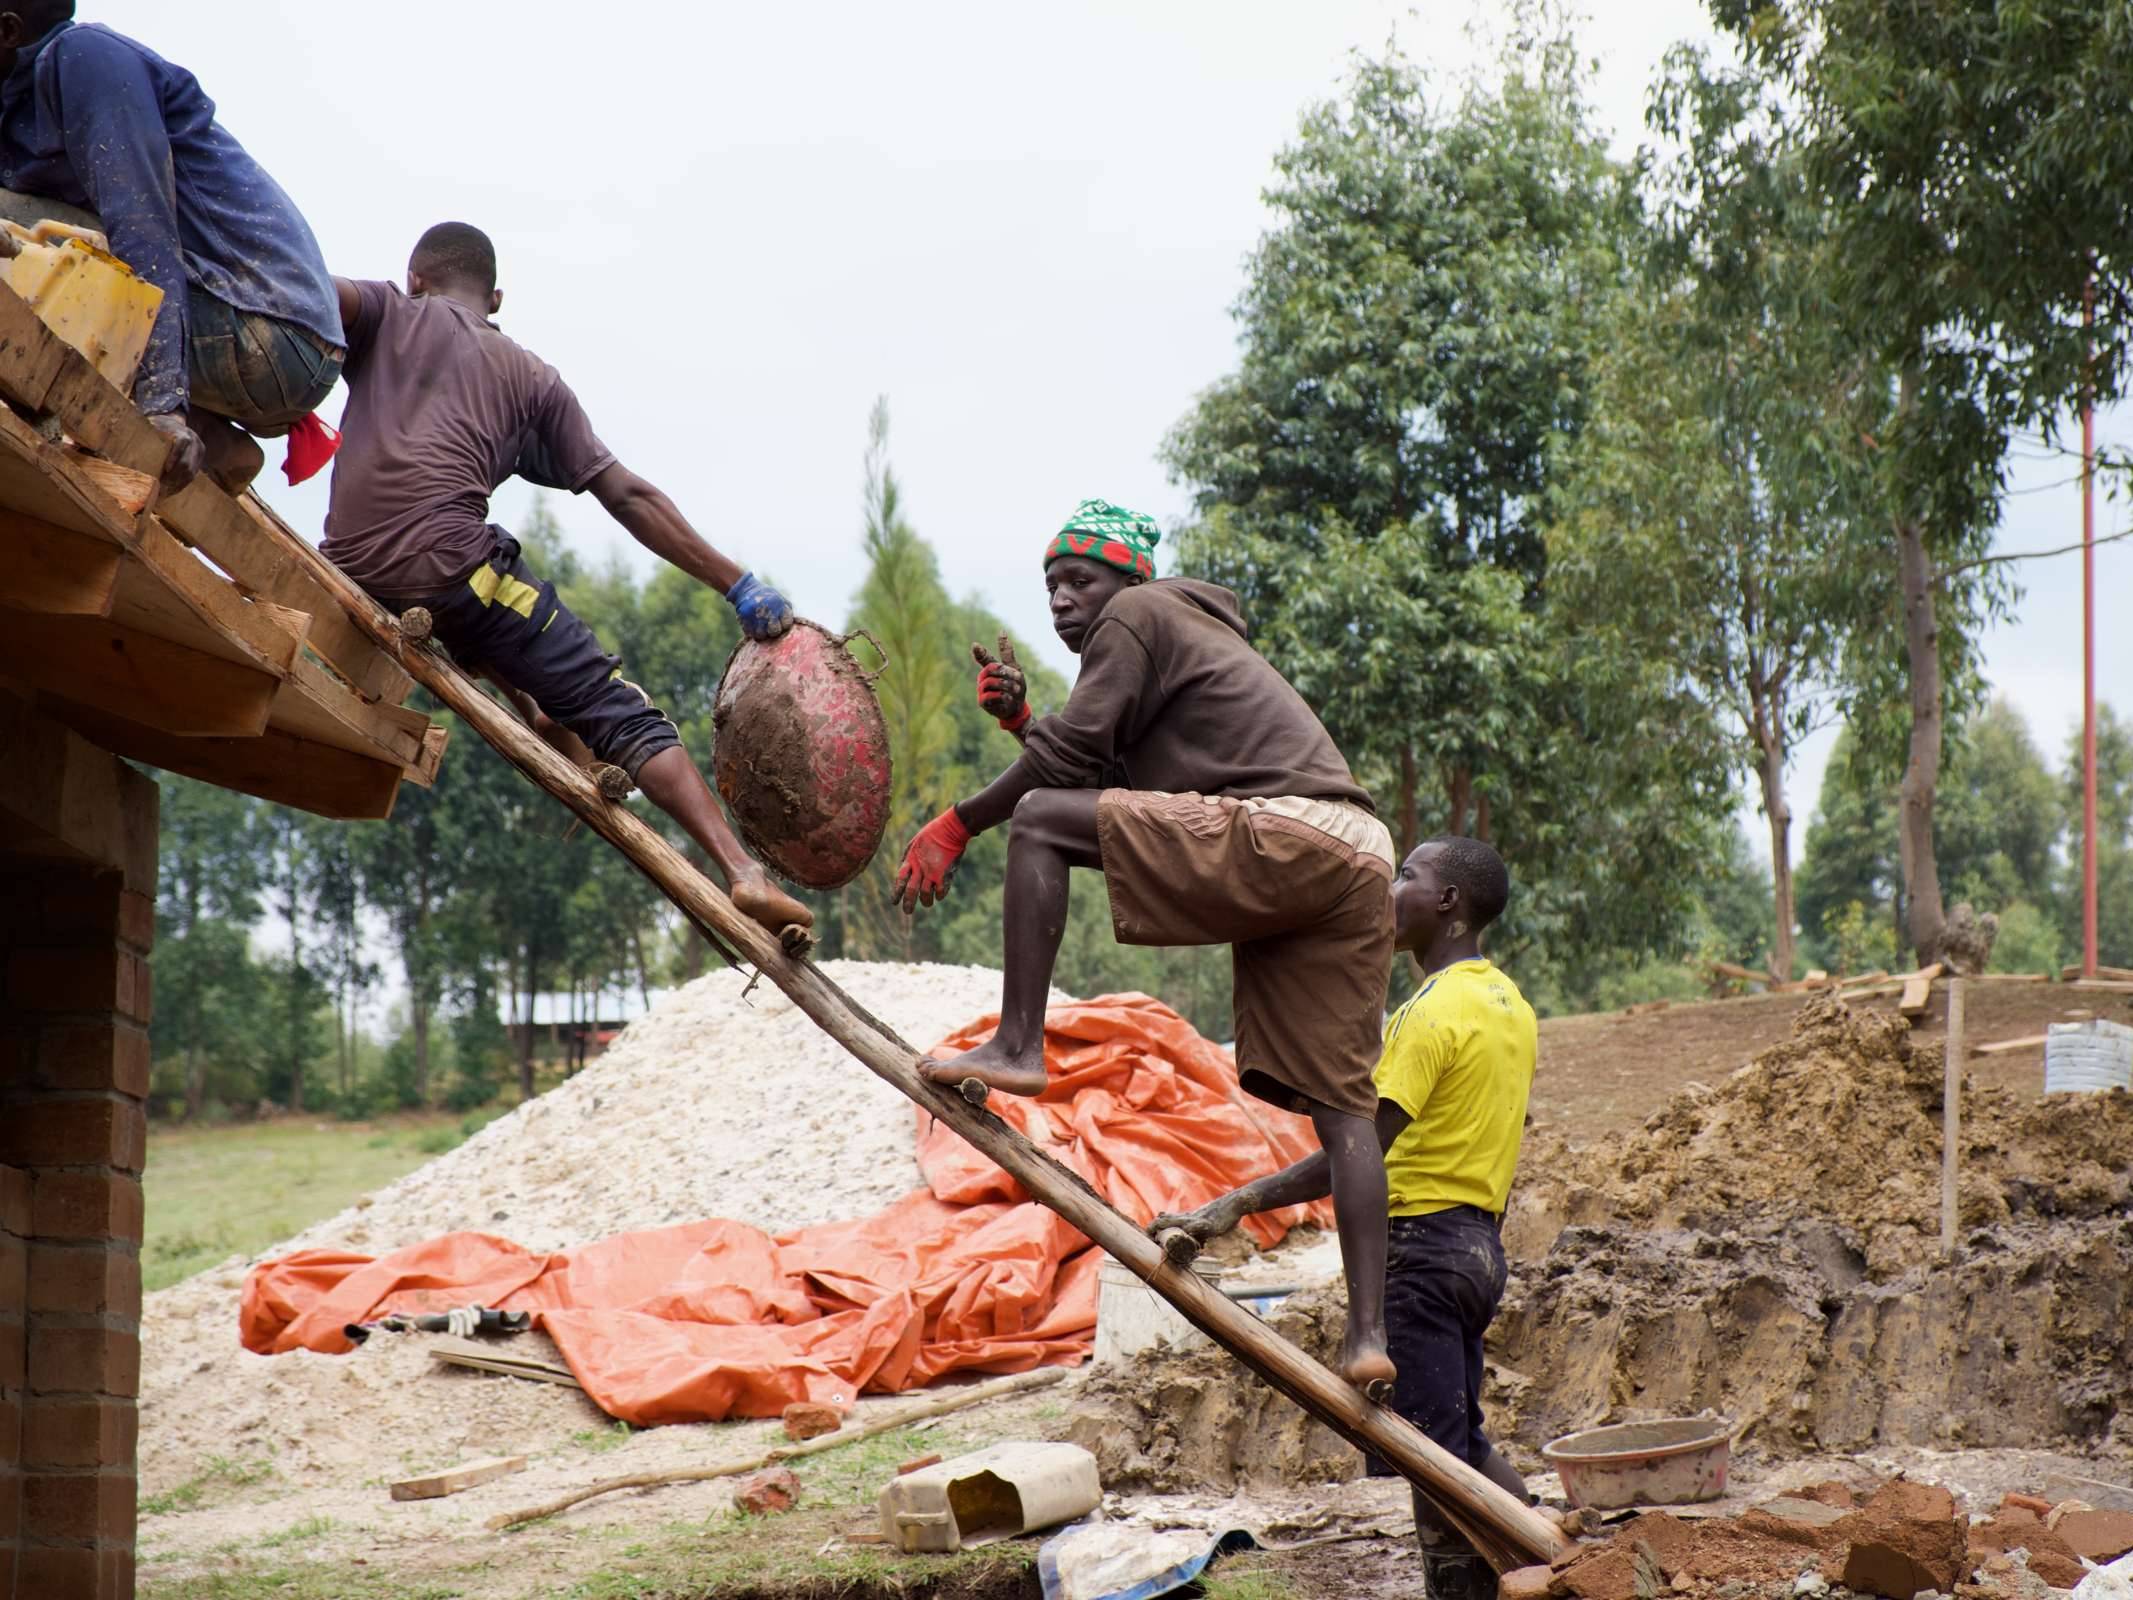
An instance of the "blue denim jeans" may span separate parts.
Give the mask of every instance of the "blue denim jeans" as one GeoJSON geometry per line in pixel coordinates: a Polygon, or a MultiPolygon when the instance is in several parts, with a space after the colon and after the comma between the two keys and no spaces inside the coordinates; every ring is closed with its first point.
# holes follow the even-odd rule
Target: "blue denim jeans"
{"type": "Polygon", "coordinates": [[[345,353],[305,329],[264,315],[241,312],[195,285],[188,291],[190,399],[195,406],[228,418],[255,435],[278,437],[325,400],[340,375],[345,353]]]}

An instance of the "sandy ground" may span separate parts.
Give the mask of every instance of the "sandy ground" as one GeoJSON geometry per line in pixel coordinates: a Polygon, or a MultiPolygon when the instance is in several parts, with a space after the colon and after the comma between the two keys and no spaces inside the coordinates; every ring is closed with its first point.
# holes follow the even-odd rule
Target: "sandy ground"
{"type": "MultiPolygon", "coordinates": [[[[351,1357],[252,1357],[235,1348],[234,1306],[245,1263],[233,1262],[150,1299],[142,1428],[142,1595],[207,1596],[223,1580],[271,1573],[350,1574],[348,1594],[525,1597],[574,1594],[590,1573],[618,1574],[612,1594],[800,1594],[803,1590],[703,1576],[734,1550],[748,1570],[870,1570],[879,1550],[849,1537],[873,1526],[873,1493],[905,1453],[1064,1433],[1093,1406],[1090,1378],[947,1418],[927,1434],[823,1455],[799,1466],[807,1494],[789,1520],[735,1517],[728,1482],[616,1494],[507,1536],[486,1530],[485,1518],[612,1475],[688,1468],[753,1453],[779,1434],[775,1424],[739,1423],[620,1433],[576,1390],[434,1367],[417,1339],[378,1338],[351,1357]],[[392,1503],[391,1478],[504,1452],[528,1455],[528,1470],[443,1501],[392,1503]]],[[[718,975],[697,986],[686,1009],[637,1026],[596,1069],[301,1238],[374,1250],[456,1226],[479,1226],[548,1246],[695,1215],[728,1214],[777,1228],[867,1211],[914,1184],[910,1107],[841,1057],[773,990],[742,998],[737,976],[718,975]]],[[[1725,1191],[1701,1152],[1726,1126],[1685,1084],[1723,1085],[1760,1050],[1789,1038],[1807,997],[1782,996],[1547,1022],[1535,1099],[1536,1147],[1579,1152],[1548,1192],[1549,1230],[1575,1218],[1579,1183],[1613,1171],[1615,1138],[1654,1124],[1655,1151],[1626,1189],[1646,1210],[1628,1226],[1679,1225],[1683,1205],[1725,1191]]],[[[1115,1495],[1109,1510],[1165,1525],[1242,1525],[1273,1541],[1331,1540],[1248,1560],[1286,1578],[1295,1595],[1408,1596],[1420,1591],[1401,1485],[1326,1481],[1209,1489],[1115,1495]]],[[[1734,1493],[1755,1498],[1823,1478],[1910,1471],[1988,1503],[2009,1487],[2035,1491],[2056,1474],[2126,1478],[2124,1451],[1866,1449],[1836,1454],[1795,1438],[1773,1451],[1752,1440],[1735,1468],[1734,1493]]],[[[869,1007],[922,1044],[996,1005],[995,975],[974,969],[850,968],[833,971],[869,1007]]],[[[2074,1012],[2133,1016],[2132,997],[2048,987],[1972,985],[1968,1034],[1978,1042],[2036,1032],[2074,1012]]],[[[1817,1134],[1816,1118],[1851,1118],[1841,1096],[1801,1107],[1775,1140],[1829,1150],[1815,1177],[1861,1216],[1879,1201],[1844,1175],[1888,1156],[1872,1128],[1853,1128],[1843,1150],[1817,1134]]],[[[1803,1055],[1762,1090],[1725,1090],[1739,1123],[1848,1074],[1803,1055]]],[[[1972,1084],[2003,1092],[1995,1106],[2035,1105],[2042,1050],[1971,1059],[1972,1084]]],[[[1317,1281],[1338,1266],[1328,1240],[1300,1235],[1284,1253],[1252,1263],[1262,1281],[1317,1281]]],[[[1011,1562],[947,1596],[1033,1593],[1011,1562]]],[[[1589,1313],[1556,1296],[1548,1338],[1573,1349],[1589,1313]]],[[[1793,1180],[1753,1159],[1755,1192],[1782,1200],[1793,1180]]],[[[1924,1061],[1886,1067],[1891,1084],[1930,1074],[1924,1061]]],[[[1915,1144],[1923,1109],[1886,1125],[1915,1144]]],[[[911,1400],[864,1400],[858,1422],[911,1400]]],[[[1938,1038],[1940,1005],[1912,1040],[1938,1038]]],[[[2003,1159],[2008,1184],[2035,1182],[2003,1159]]],[[[890,1592],[853,1579],[852,1597],[890,1592]]],[[[1542,1466],[1523,1441],[1521,1466],[1542,1466]]]]}

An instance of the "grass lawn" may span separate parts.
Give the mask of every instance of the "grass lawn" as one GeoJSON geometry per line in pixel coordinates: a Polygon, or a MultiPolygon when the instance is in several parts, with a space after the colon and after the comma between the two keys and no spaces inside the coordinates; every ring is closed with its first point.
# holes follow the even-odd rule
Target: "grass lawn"
{"type": "Polygon", "coordinates": [[[151,1127],[145,1180],[146,1212],[142,1261],[145,1289],[165,1288],[235,1253],[252,1253],[342,1209],[357,1197],[385,1185],[460,1142],[472,1124],[453,1114],[364,1122],[334,1122],[305,1117],[207,1127],[151,1127]]]}

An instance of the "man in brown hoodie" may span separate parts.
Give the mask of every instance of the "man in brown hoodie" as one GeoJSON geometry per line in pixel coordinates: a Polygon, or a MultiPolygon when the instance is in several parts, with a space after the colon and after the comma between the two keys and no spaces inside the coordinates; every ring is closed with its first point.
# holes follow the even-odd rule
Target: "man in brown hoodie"
{"type": "Polygon", "coordinates": [[[1385,1345],[1386,1178],[1373,1120],[1379,1099],[1373,1083],[1392,951],[1390,837],[1328,734],[1298,693],[1249,644],[1234,594],[1210,583],[1154,577],[1154,520],[1093,499],[1083,503],[1045,550],[1045,574],[1055,632],[1083,661],[1075,689],[1059,714],[1031,720],[1017,673],[988,665],[980,697],[1024,743],[1024,755],[991,785],[930,821],[908,847],[895,884],[905,911],[938,901],[971,837],[1013,818],[1005,889],[1003,1021],[986,1045],[924,1069],[932,1080],[1036,1096],[1046,1088],[1043,1011],[1067,915],[1069,869],[1102,870],[1119,942],[1157,946],[1232,944],[1237,1061],[1245,1090],[1313,1120],[1329,1161],[1351,1305],[1344,1374],[1376,1398],[1389,1395],[1394,1370],[1385,1345]]]}

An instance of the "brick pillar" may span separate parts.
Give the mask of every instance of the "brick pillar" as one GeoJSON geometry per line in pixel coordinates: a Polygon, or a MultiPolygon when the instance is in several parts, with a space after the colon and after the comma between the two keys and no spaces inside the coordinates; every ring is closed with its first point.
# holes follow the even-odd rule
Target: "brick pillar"
{"type": "Polygon", "coordinates": [[[146,959],[153,932],[153,903],[121,870],[25,861],[0,862],[0,1164],[0,1197],[0,1423],[0,1600],[122,1600],[133,1595],[136,1419],[139,1374],[140,1260],[150,988],[146,959]]]}

